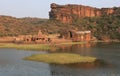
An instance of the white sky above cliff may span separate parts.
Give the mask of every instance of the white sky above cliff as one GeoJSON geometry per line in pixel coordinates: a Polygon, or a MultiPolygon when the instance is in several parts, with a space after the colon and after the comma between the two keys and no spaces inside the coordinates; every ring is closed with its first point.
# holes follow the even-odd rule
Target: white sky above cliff
{"type": "Polygon", "coordinates": [[[114,7],[114,6],[118,7],[119,6],[120,8],[120,0],[0,0],[0,15],[7,15],[17,17],[32,17],[45,18],[49,18],[48,13],[50,10],[50,4],[52,3],[63,4],[61,5],[68,4],[78,4],[90,6],[95,7],[101,8],[102,7],[114,7]]]}

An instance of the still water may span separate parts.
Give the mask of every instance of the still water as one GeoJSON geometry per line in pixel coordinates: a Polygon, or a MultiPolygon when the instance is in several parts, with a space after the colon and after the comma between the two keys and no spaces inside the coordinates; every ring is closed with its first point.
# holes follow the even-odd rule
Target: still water
{"type": "Polygon", "coordinates": [[[93,44],[88,43],[90,44],[78,45],[64,45],[59,47],[61,48],[56,51],[53,52],[55,52],[76,53],[85,56],[91,56],[96,57],[101,60],[103,60],[107,63],[106,65],[102,64],[95,63],[93,66],[93,64],[91,65],[88,64],[84,66],[81,66],[81,64],[67,65],[56,65],[44,63],[40,62],[28,61],[23,60],[24,57],[29,56],[33,54],[40,54],[45,53],[47,52],[33,51],[29,51],[19,50],[19,51],[15,49],[0,49],[0,76],[120,76],[120,43],[103,43],[93,44]]]}

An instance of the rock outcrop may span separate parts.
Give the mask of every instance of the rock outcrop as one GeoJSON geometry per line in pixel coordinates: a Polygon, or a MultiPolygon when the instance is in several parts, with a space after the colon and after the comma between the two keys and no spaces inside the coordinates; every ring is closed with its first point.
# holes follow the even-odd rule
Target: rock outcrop
{"type": "Polygon", "coordinates": [[[71,4],[65,5],[60,5],[53,3],[51,5],[51,12],[50,10],[49,15],[50,19],[53,19],[61,21],[63,23],[71,23],[74,19],[88,17],[93,17],[97,16],[100,17],[98,16],[109,15],[111,14],[115,11],[114,10],[113,8],[101,8],[101,9],[88,6],[78,5],[71,4]]]}

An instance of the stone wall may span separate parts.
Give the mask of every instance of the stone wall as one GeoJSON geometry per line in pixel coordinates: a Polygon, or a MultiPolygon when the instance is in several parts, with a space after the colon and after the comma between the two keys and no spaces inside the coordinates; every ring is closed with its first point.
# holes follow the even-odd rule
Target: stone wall
{"type": "Polygon", "coordinates": [[[86,41],[87,42],[91,41],[91,36],[92,38],[91,33],[91,31],[83,31],[69,30],[63,30],[65,31],[61,31],[61,38],[69,40],[73,40],[71,41],[76,42],[86,41]]]}
{"type": "Polygon", "coordinates": [[[109,15],[113,13],[114,11],[114,9],[112,8],[101,8],[101,9],[88,6],[78,5],[71,4],[65,5],[60,5],[53,3],[51,5],[51,12],[50,10],[49,15],[50,19],[53,19],[58,20],[64,23],[71,23],[73,20],[74,19],[88,17],[92,17],[99,16],[97,17],[104,15],[109,15]]]}

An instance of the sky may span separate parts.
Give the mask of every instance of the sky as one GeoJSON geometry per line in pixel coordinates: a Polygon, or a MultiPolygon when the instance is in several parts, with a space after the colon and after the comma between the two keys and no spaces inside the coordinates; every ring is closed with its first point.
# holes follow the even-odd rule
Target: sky
{"type": "Polygon", "coordinates": [[[49,18],[50,4],[52,3],[56,3],[61,5],[70,4],[77,4],[89,6],[100,8],[105,7],[120,7],[120,0],[0,0],[0,15],[4,15],[16,17],[20,18],[23,17],[30,17],[45,18],[49,18]]]}

